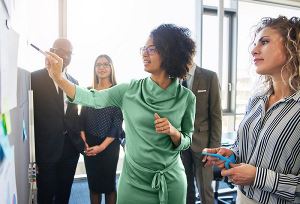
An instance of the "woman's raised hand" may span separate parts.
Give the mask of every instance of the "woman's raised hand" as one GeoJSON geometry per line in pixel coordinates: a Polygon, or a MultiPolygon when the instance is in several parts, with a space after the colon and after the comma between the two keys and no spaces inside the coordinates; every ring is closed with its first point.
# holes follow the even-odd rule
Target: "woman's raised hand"
{"type": "Polygon", "coordinates": [[[59,56],[54,53],[50,52],[47,52],[46,65],[49,75],[54,81],[58,81],[59,80],[63,77],[62,72],[63,63],[63,59],[59,57],[59,56]]]}

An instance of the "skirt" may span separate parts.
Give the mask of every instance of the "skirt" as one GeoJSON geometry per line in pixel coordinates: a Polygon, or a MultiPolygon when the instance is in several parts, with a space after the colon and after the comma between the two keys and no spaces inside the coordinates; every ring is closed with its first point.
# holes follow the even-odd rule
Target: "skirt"
{"type": "Polygon", "coordinates": [[[120,146],[118,141],[116,138],[105,150],[95,156],[85,156],[84,159],[86,170],[89,188],[92,191],[96,193],[108,193],[116,191],[116,173],[117,165],[119,157],[120,146]]]}

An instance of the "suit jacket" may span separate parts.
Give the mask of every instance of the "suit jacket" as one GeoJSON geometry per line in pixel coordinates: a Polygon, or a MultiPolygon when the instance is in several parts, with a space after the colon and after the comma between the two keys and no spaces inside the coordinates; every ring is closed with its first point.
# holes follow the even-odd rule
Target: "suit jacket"
{"type": "MultiPolygon", "coordinates": [[[[84,144],[80,136],[79,123],[78,109],[77,105],[67,102],[67,106],[66,113],[64,113],[64,102],[63,95],[58,93],[54,83],[51,78],[50,78],[46,69],[42,69],[31,73],[31,87],[33,91],[35,136],[36,158],[37,163],[44,162],[56,162],[61,159],[64,150],[64,157],[69,158],[78,156],[78,153],[84,150],[84,144]]],[[[79,83],[68,74],[67,78],[74,83],[77,84],[79,83]]]]}
{"type": "Polygon", "coordinates": [[[219,147],[221,143],[222,123],[222,113],[220,91],[220,87],[219,83],[218,78],[215,72],[201,68],[197,66],[195,70],[194,79],[192,86],[192,90],[196,97],[196,112],[194,130],[191,147],[194,152],[200,152],[206,147],[212,148],[215,147],[219,147]]]}

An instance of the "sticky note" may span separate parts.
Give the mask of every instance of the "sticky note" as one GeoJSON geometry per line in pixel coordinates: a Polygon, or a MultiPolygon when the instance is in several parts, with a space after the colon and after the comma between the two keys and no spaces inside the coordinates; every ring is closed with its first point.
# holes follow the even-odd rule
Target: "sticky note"
{"type": "Polygon", "coordinates": [[[6,119],[6,118],[5,114],[1,114],[2,122],[2,126],[4,135],[7,135],[6,119]]]}
{"type": "Polygon", "coordinates": [[[0,145],[0,164],[1,164],[4,158],[4,151],[1,144],[0,145]]]}
{"type": "Polygon", "coordinates": [[[6,112],[5,114],[4,112],[5,117],[6,127],[7,134],[8,136],[11,132],[11,125],[10,112],[6,112]]]}
{"type": "Polygon", "coordinates": [[[0,138],[5,136],[6,135],[5,132],[4,128],[3,124],[4,126],[2,119],[2,115],[0,115],[1,116],[0,119],[0,138]]]}
{"type": "Polygon", "coordinates": [[[22,137],[23,135],[23,143],[26,139],[27,141],[27,134],[25,121],[23,119],[23,125],[21,126],[23,126],[22,130],[23,128],[22,133],[23,131],[22,137]]]}

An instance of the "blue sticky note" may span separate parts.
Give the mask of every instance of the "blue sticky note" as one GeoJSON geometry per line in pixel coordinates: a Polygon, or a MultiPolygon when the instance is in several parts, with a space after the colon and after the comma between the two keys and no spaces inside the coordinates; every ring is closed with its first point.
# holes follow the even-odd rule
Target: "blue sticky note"
{"type": "Polygon", "coordinates": [[[5,134],[5,133],[3,125],[2,117],[0,117],[0,138],[6,135],[5,134]]]}
{"type": "Polygon", "coordinates": [[[16,194],[14,192],[12,200],[12,204],[17,204],[16,198],[16,194]]]}
{"type": "Polygon", "coordinates": [[[27,134],[25,122],[23,119],[23,132],[22,130],[23,134],[22,133],[23,137],[23,143],[26,139],[27,141],[27,134]]]}
{"type": "Polygon", "coordinates": [[[4,153],[5,158],[10,159],[11,159],[13,155],[13,151],[11,150],[13,150],[10,145],[9,142],[8,137],[3,137],[1,138],[0,139],[0,146],[1,146],[4,153]]]}
{"type": "Polygon", "coordinates": [[[0,145],[0,165],[4,159],[4,151],[1,144],[0,145]]]}

